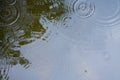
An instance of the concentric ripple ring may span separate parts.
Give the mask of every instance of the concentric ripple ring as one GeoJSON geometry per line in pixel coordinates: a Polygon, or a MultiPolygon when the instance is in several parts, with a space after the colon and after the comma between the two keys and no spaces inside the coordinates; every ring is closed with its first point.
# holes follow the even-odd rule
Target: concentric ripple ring
{"type": "Polygon", "coordinates": [[[5,0],[6,3],[10,5],[14,5],[16,2],[16,0],[5,0]]]}
{"type": "Polygon", "coordinates": [[[71,1],[69,5],[69,9],[71,13],[72,12],[76,14],[78,16],[82,18],[86,18],[92,16],[95,10],[95,5],[91,2],[89,1],[91,0],[73,0],[75,1],[71,1]]]}
{"type": "Polygon", "coordinates": [[[18,19],[19,17],[19,13],[16,7],[14,6],[6,6],[4,7],[0,7],[0,25],[5,26],[11,25],[15,23],[18,19]]]}
{"type": "MultiPolygon", "coordinates": [[[[115,11],[112,11],[112,15],[110,12],[110,15],[106,17],[105,15],[105,17],[99,16],[101,17],[94,16],[97,17],[93,20],[97,20],[94,22],[96,23],[103,26],[108,26],[108,27],[116,25],[120,23],[120,14],[119,16],[120,12],[120,0],[114,0],[117,1],[116,4],[112,3],[111,5],[115,5],[116,7],[115,11]]],[[[107,4],[106,7],[108,7],[107,4]]],[[[112,6],[112,8],[113,8],[113,7],[112,6]]],[[[99,9],[99,11],[100,11],[100,10],[99,9]]],[[[102,12],[102,11],[101,10],[101,12],[102,12]]]]}

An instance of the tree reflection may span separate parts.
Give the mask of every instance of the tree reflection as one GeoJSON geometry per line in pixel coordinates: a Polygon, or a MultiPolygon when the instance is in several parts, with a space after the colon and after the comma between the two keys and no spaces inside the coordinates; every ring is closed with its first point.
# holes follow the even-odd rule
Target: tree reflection
{"type": "Polygon", "coordinates": [[[66,10],[65,9],[64,1],[62,0],[26,0],[27,4],[27,8],[28,12],[34,15],[38,16],[45,15],[48,19],[52,20],[50,19],[58,19],[61,15],[65,13],[66,10]]]}
{"type": "MultiPolygon", "coordinates": [[[[46,32],[46,29],[42,26],[44,25],[40,24],[39,19],[43,14],[47,19],[51,20],[52,19],[57,20],[65,11],[64,5],[62,0],[61,1],[55,0],[25,0],[26,3],[23,4],[27,4],[25,6],[26,14],[25,12],[24,16],[19,16],[24,18],[18,18],[21,19],[21,22],[17,22],[16,21],[17,25],[15,24],[9,25],[8,26],[8,22],[10,24],[10,21],[9,22],[7,21],[6,20],[11,20],[15,18],[13,15],[12,11],[14,11],[11,8],[11,13],[5,13],[10,11],[8,10],[3,8],[3,5],[7,7],[8,6],[11,6],[11,4],[9,5],[9,4],[5,2],[0,0],[1,1],[0,5],[1,3],[0,9],[1,7],[3,11],[0,10],[1,14],[0,12],[0,80],[8,80],[9,78],[8,76],[9,68],[18,64],[22,65],[24,68],[28,68],[30,63],[28,59],[25,58],[23,54],[21,54],[20,49],[21,46],[28,44],[36,40],[36,39],[40,39],[46,32]],[[3,16],[5,17],[1,17],[1,15],[3,16]],[[25,16],[28,15],[30,16],[25,16]],[[11,17],[12,16],[14,17],[11,17]],[[7,19],[8,18],[10,19],[7,19]]],[[[17,0],[16,4],[12,5],[13,6],[17,6],[19,2],[17,0]]],[[[22,5],[19,7],[23,7],[22,5]]],[[[13,9],[15,9],[14,7],[13,9]]]]}
{"type": "MultiPolygon", "coordinates": [[[[0,48],[1,52],[0,55],[0,59],[2,62],[0,62],[0,65],[5,65],[6,66],[11,66],[11,67],[16,65],[19,64],[26,68],[29,66],[30,62],[21,54],[19,49],[20,49],[21,46],[28,44],[36,40],[37,39],[42,37],[42,36],[46,31],[38,21],[36,18],[34,21],[33,19],[33,22],[27,26],[24,25],[24,28],[23,26],[19,28],[19,29],[15,31],[12,29],[8,27],[2,28],[0,30],[0,48]],[[3,64],[3,61],[4,61],[5,64],[3,64]]],[[[4,79],[4,77],[2,76],[6,75],[6,69],[3,68],[5,67],[3,66],[2,67],[0,66],[0,72],[1,72],[0,74],[1,78],[0,80],[4,79]],[[4,70],[4,74],[3,75],[3,70],[4,70]]],[[[8,67],[7,68],[11,68],[9,67],[8,67]]]]}

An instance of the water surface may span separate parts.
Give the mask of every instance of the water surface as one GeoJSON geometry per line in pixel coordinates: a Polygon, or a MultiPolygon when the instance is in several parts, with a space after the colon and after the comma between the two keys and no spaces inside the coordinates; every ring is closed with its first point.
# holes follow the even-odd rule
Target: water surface
{"type": "Polygon", "coordinates": [[[120,29],[120,0],[0,0],[0,80],[119,80],[120,78],[119,74],[120,74],[119,54],[120,50],[119,51],[120,43],[120,35],[119,37],[120,29]]]}

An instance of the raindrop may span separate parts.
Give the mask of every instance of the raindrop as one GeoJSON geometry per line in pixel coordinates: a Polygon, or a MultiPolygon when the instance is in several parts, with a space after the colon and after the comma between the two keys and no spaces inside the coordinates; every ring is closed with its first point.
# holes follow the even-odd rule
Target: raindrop
{"type": "Polygon", "coordinates": [[[86,18],[92,16],[95,10],[95,5],[89,0],[71,0],[68,6],[68,9],[69,13],[72,13],[76,15],[77,16],[81,17],[82,18],[86,18]]]}

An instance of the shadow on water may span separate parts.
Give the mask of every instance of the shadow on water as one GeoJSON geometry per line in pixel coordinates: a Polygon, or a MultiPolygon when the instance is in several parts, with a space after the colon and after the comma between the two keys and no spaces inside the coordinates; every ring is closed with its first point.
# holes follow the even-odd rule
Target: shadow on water
{"type": "Polygon", "coordinates": [[[9,70],[12,66],[14,66],[18,64],[22,65],[24,68],[28,68],[30,63],[28,59],[26,59],[22,53],[20,51],[20,47],[24,45],[28,44],[36,40],[37,39],[41,39],[41,37],[45,34],[47,29],[44,28],[42,24],[39,23],[39,18],[44,15],[48,20],[58,20],[60,16],[64,13],[64,5],[62,0],[58,1],[59,0],[0,0],[0,80],[8,80],[9,78],[8,74],[9,70]]]}

